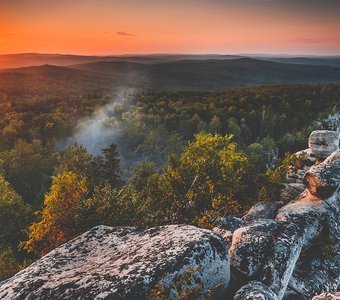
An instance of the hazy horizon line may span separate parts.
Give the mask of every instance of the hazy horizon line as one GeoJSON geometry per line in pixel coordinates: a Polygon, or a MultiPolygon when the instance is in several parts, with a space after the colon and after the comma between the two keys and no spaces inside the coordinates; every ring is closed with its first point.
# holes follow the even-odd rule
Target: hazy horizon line
{"type": "Polygon", "coordinates": [[[325,54],[297,53],[212,53],[206,52],[208,53],[183,52],[161,52],[139,53],[135,53],[113,54],[93,54],[71,53],[45,52],[18,52],[16,53],[6,53],[0,54],[0,56],[13,55],[50,55],[73,56],[98,57],[120,57],[143,56],[164,56],[169,55],[178,56],[182,55],[193,56],[202,56],[206,55],[206,56],[210,55],[219,56],[258,56],[263,57],[267,56],[278,57],[340,57],[340,53],[329,54],[325,54]]]}

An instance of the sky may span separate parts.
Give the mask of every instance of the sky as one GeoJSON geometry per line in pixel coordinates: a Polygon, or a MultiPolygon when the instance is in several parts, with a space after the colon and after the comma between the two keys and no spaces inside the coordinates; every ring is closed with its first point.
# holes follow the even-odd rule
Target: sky
{"type": "Polygon", "coordinates": [[[13,53],[60,53],[96,55],[171,53],[262,54],[283,54],[340,55],[340,0],[0,0],[0,54],[13,53]]]}

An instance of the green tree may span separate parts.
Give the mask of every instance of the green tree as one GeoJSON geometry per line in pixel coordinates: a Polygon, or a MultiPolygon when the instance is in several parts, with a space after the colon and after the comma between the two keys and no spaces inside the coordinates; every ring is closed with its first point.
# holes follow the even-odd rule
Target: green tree
{"type": "Polygon", "coordinates": [[[245,201],[237,195],[244,189],[246,175],[250,172],[250,167],[248,163],[248,159],[244,152],[237,149],[237,145],[232,140],[232,136],[228,135],[224,136],[216,134],[197,134],[194,141],[189,144],[179,159],[171,158],[168,167],[162,175],[153,174],[149,177],[146,189],[147,199],[146,201],[147,205],[145,211],[150,211],[150,219],[157,223],[176,223],[181,222],[198,224],[207,227],[216,218],[225,214],[234,214],[240,212],[245,201]]]}
{"type": "Polygon", "coordinates": [[[102,162],[103,176],[106,181],[114,187],[121,185],[121,180],[119,175],[120,171],[120,161],[119,154],[117,149],[117,145],[113,144],[112,143],[109,147],[102,150],[102,154],[104,158],[102,162]]]}
{"type": "Polygon", "coordinates": [[[19,139],[12,150],[8,152],[2,153],[4,163],[3,164],[3,170],[5,178],[9,181],[11,185],[23,198],[27,202],[33,204],[40,204],[47,186],[50,184],[50,176],[52,172],[52,163],[46,149],[42,145],[40,140],[33,140],[31,144],[21,139],[19,139]]]}

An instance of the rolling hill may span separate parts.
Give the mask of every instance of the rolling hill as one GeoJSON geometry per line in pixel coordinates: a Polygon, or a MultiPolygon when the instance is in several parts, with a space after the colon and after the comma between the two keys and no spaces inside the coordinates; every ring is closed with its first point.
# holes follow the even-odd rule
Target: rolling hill
{"type": "Polygon", "coordinates": [[[132,85],[146,89],[175,90],[221,90],[226,88],[250,86],[301,83],[331,83],[340,82],[340,68],[325,66],[320,66],[289,64],[278,63],[249,58],[238,58],[240,59],[222,60],[211,59],[205,60],[189,60],[171,61],[145,64],[128,62],[107,62],[103,61],[91,63],[69,66],[72,68],[84,71],[104,74],[108,76],[115,82],[119,81],[127,85],[132,85]]]}
{"type": "Polygon", "coordinates": [[[340,83],[340,68],[327,66],[282,63],[250,58],[216,59],[184,59],[178,60],[167,58],[163,61],[144,62],[122,61],[101,61],[63,66],[42,65],[42,66],[7,69],[0,70],[0,92],[12,91],[14,93],[34,95],[48,93],[87,93],[104,88],[109,89],[124,86],[132,87],[146,91],[214,91],[223,90],[228,88],[286,84],[307,84],[340,83]]]}

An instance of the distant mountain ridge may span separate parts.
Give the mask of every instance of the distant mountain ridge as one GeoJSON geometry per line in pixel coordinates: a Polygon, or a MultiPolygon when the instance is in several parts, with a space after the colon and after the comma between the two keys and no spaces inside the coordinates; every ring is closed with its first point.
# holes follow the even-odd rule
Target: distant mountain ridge
{"type": "Polygon", "coordinates": [[[144,63],[149,63],[184,60],[205,60],[209,59],[224,60],[228,60],[242,58],[251,58],[282,63],[317,65],[323,65],[327,66],[340,67],[340,56],[286,56],[280,55],[276,56],[270,55],[253,55],[249,54],[245,55],[231,55],[209,54],[160,54],[138,55],[123,55],[95,56],[63,54],[50,54],[28,53],[22,53],[18,54],[8,54],[0,55],[0,69],[33,66],[37,66],[47,64],[59,66],[65,66],[77,64],[89,63],[99,61],[124,61],[144,63]]]}
{"type": "MultiPolygon", "coordinates": [[[[23,83],[27,86],[30,80],[43,80],[63,86],[63,81],[75,80],[81,82],[98,81],[113,88],[121,86],[126,86],[148,91],[215,91],[229,88],[289,84],[307,84],[340,83],[340,68],[321,65],[317,61],[313,64],[285,63],[247,57],[243,57],[223,59],[211,57],[203,59],[201,55],[197,60],[192,56],[160,56],[135,57],[135,61],[130,57],[113,61],[99,60],[83,63],[89,58],[83,59],[81,63],[64,66],[45,65],[30,67],[0,69],[0,82],[10,82],[23,83]]],[[[64,58],[64,62],[70,62],[69,59],[64,58]]],[[[70,83],[65,81],[66,86],[70,83]]]]}

